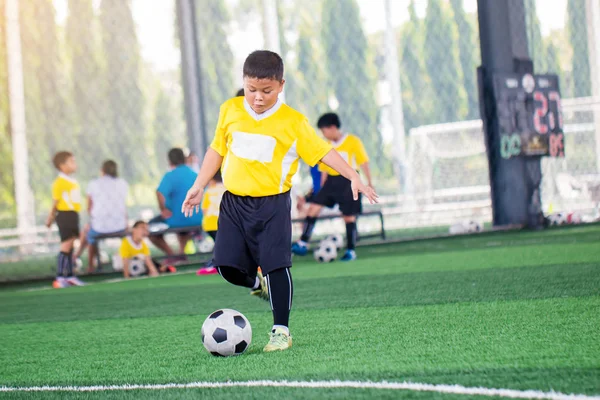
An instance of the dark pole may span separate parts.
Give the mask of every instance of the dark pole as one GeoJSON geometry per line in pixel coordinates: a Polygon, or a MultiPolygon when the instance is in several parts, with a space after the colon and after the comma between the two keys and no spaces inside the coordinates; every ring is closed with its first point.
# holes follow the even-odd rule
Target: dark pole
{"type": "Polygon", "coordinates": [[[541,180],[540,157],[515,157],[506,159],[501,156],[500,135],[500,128],[496,115],[496,107],[494,96],[493,74],[501,72],[533,73],[533,65],[529,56],[526,29],[524,0],[477,0],[482,64],[478,71],[480,102],[480,112],[484,125],[489,168],[493,214],[493,221],[495,226],[518,224],[536,227],[541,210],[539,189],[541,180]]]}
{"type": "Polygon", "coordinates": [[[194,0],[177,0],[177,17],[179,32],[182,62],[181,66],[184,95],[185,111],[188,141],[190,149],[197,153],[201,160],[208,146],[205,118],[205,114],[201,73],[201,61],[196,22],[196,9],[194,0]]]}

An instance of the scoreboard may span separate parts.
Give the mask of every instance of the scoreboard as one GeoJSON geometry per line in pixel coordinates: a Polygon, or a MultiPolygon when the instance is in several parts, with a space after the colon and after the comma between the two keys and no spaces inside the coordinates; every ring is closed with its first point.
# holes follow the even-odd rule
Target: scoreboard
{"type": "Polygon", "coordinates": [[[496,109],[496,116],[498,120],[500,131],[500,155],[505,159],[520,156],[541,156],[564,157],[564,139],[562,110],[558,76],[550,74],[544,75],[539,75],[511,73],[496,73],[493,78],[496,109]]]}

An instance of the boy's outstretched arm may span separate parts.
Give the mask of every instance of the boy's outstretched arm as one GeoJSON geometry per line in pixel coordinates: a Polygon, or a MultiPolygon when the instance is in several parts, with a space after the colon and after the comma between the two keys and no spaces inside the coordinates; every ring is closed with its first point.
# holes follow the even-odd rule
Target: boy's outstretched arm
{"type": "Polygon", "coordinates": [[[357,200],[359,192],[363,193],[368,199],[371,204],[377,203],[378,196],[373,188],[367,186],[361,181],[360,177],[356,171],[340,156],[338,152],[332,149],[323,157],[321,161],[339,173],[346,178],[351,181],[354,200],[357,200]]]}
{"type": "Polygon", "coordinates": [[[182,205],[182,213],[187,217],[192,216],[195,212],[199,212],[200,205],[202,201],[203,193],[204,189],[208,183],[214,176],[221,166],[223,159],[224,158],[211,147],[207,150],[201,167],[196,180],[192,187],[190,188],[182,205]]]}

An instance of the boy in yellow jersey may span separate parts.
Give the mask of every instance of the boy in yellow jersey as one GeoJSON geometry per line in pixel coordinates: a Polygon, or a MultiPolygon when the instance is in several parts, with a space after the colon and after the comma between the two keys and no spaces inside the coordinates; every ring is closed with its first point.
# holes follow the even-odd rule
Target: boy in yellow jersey
{"type": "Polygon", "coordinates": [[[282,58],[274,52],[262,50],[251,53],[245,61],[243,68],[244,96],[230,99],[222,105],[214,139],[204,158],[197,180],[189,191],[181,209],[187,215],[191,215],[200,208],[203,189],[220,167],[222,172],[223,182],[227,190],[222,199],[219,217],[219,230],[214,252],[214,260],[217,270],[224,279],[233,284],[250,288],[252,293],[270,301],[274,322],[269,341],[263,351],[287,350],[293,344],[288,327],[293,291],[293,286],[290,271],[291,263],[291,178],[297,171],[299,157],[312,166],[321,161],[351,180],[355,197],[362,191],[370,201],[376,201],[377,196],[372,189],[363,184],[358,175],[331,146],[319,137],[302,114],[284,104],[278,97],[284,86],[282,58]],[[259,264],[263,274],[257,273],[259,264]]]}
{"type": "MultiPolygon", "coordinates": [[[[292,253],[299,255],[306,255],[308,251],[308,244],[318,216],[323,206],[330,208],[338,204],[346,225],[347,250],[341,261],[351,261],[356,259],[355,247],[357,235],[356,221],[357,217],[362,211],[361,197],[354,199],[350,181],[333,169],[322,164],[318,167],[322,172],[324,180],[322,188],[311,200],[302,235],[299,241],[293,244],[292,253]]],[[[362,142],[357,136],[340,131],[341,123],[337,113],[326,113],[320,117],[317,123],[318,127],[340,155],[358,172],[359,166],[365,174],[369,187],[372,187],[372,183],[369,165],[369,159],[362,142]]]]}
{"type": "MultiPolygon", "coordinates": [[[[222,178],[219,170],[210,181],[206,190],[205,191],[203,200],[201,206],[203,214],[202,226],[204,231],[216,242],[220,204],[223,195],[226,189],[222,182],[222,178]]],[[[219,273],[214,266],[214,262],[210,261],[207,266],[198,270],[196,275],[206,275],[219,273]]]]}
{"type": "Polygon", "coordinates": [[[57,262],[57,270],[56,279],[53,283],[53,288],[64,288],[71,285],[80,286],[85,284],[74,276],[73,259],[73,250],[74,242],[79,236],[79,213],[81,209],[81,198],[80,187],[78,183],[71,175],[76,172],[77,166],[73,154],[66,151],[62,151],[55,154],[53,158],[53,163],[59,174],[52,185],[52,206],[45,225],[49,228],[55,221],[58,227],[61,242],[57,262]]]}
{"type": "Polygon", "coordinates": [[[143,221],[138,221],[134,223],[130,236],[123,238],[119,251],[119,253],[123,261],[123,274],[126,279],[130,277],[130,272],[129,268],[130,264],[134,258],[143,259],[145,265],[150,276],[157,276],[158,272],[151,256],[150,250],[144,239],[148,237],[148,224],[143,221]]]}

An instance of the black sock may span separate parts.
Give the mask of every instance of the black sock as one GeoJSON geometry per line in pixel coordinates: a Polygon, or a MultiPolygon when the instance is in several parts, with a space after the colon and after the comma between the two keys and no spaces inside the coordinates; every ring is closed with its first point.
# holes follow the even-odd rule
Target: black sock
{"type": "Polygon", "coordinates": [[[357,232],[356,226],[356,222],[349,222],[351,223],[346,223],[346,229],[347,249],[349,250],[353,250],[355,249],[357,232]]]}
{"type": "Polygon", "coordinates": [[[316,223],[317,218],[315,217],[306,217],[306,218],[302,235],[300,239],[301,241],[306,242],[310,241],[314,227],[316,223]]]}
{"type": "Polygon", "coordinates": [[[64,272],[66,272],[67,268],[67,262],[69,255],[68,253],[63,252],[59,252],[57,259],[57,272],[56,276],[59,277],[64,277],[64,272]]]}
{"type": "Polygon", "coordinates": [[[266,277],[269,291],[270,301],[274,319],[274,325],[289,326],[289,317],[292,304],[293,290],[293,284],[291,274],[289,268],[282,268],[269,273],[266,277]]]}
{"type": "Polygon", "coordinates": [[[73,250],[72,250],[67,254],[66,255],[67,258],[66,263],[66,269],[67,277],[72,277],[74,276],[73,271],[73,250]]]}
{"type": "Polygon", "coordinates": [[[245,273],[233,267],[217,267],[219,274],[227,281],[235,285],[240,286],[246,287],[252,289],[254,288],[256,281],[256,277],[251,277],[245,273]]]}

